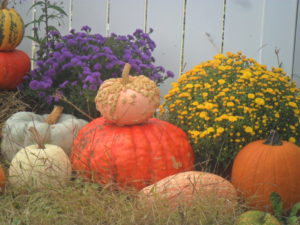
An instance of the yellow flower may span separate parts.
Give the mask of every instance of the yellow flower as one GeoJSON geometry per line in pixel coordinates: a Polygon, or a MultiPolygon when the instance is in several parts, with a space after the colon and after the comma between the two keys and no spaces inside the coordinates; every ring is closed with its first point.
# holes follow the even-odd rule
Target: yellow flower
{"type": "Polygon", "coordinates": [[[226,105],[229,107],[233,107],[234,105],[234,103],[232,102],[228,102],[226,105]]]}
{"type": "Polygon", "coordinates": [[[290,137],[289,140],[289,142],[294,143],[296,142],[296,139],[294,137],[290,137]]]}
{"type": "Polygon", "coordinates": [[[207,117],[207,112],[203,111],[199,114],[200,119],[201,118],[203,118],[207,117]]]}
{"type": "Polygon", "coordinates": [[[237,121],[237,117],[233,116],[229,116],[228,119],[230,122],[234,122],[237,121]]]}
{"type": "Polygon", "coordinates": [[[253,99],[255,98],[255,95],[251,93],[249,93],[248,96],[248,98],[253,99]]]}
{"type": "Polygon", "coordinates": [[[183,89],[183,90],[188,89],[189,89],[193,88],[193,84],[188,83],[183,89]]]}
{"type": "Polygon", "coordinates": [[[265,104],[265,100],[262,98],[256,98],[255,101],[256,104],[260,105],[264,105],[265,104]]]}
{"type": "Polygon", "coordinates": [[[219,95],[220,96],[224,96],[225,94],[225,92],[219,92],[218,96],[219,95]]]}
{"type": "Polygon", "coordinates": [[[208,93],[207,92],[203,92],[202,95],[203,97],[207,97],[208,95],[208,93]]]}
{"type": "Polygon", "coordinates": [[[204,87],[208,89],[212,86],[208,83],[205,83],[204,86],[204,87]]]}
{"type": "Polygon", "coordinates": [[[288,105],[292,107],[297,108],[297,104],[294,102],[289,102],[288,105]]]}
{"type": "Polygon", "coordinates": [[[219,79],[218,82],[220,85],[224,84],[226,81],[223,79],[219,79]]]}
{"type": "Polygon", "coordinates": [[[226,58],[225,55],[221,54],[218,54],[213,57],[216,59],[222,59],[226,58]]]}
{"type": "Polygon", "coordinates": [[[207,132],[211,133],[215,131],[216,130],[212,127],[209,127],[207,130],[207,132]]]}
{"type": "Polygon", "coordinates": [[[222,127],[218,127],[217,130],[218,135],[219,134],[223,133],[225,129],[222,127]]]}
{"type": "Polygon", "coordinates": [[[190,97],[190,94],[187,92],[183,92],[179,94],[178,97],[190,97]]]}
{"type": "Polygon", "coordinates": [[[246,128],[244,129],[246,133],[252,133],[253,131],[252,127],[246,126],[248,127],[244,127],[246,128]]]}

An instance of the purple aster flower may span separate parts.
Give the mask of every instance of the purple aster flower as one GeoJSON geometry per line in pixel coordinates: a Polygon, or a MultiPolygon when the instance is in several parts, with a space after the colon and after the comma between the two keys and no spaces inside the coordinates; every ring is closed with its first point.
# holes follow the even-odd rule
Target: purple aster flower
{"type": "Polygon", "coordinates": [[[99,71],[102,67],[101,64],[97,63],[93,66],[93,68],[95,71],[99,71]]]}
{"type": "Polygon", "coordinates": [[[171,71],[167,71],[166,73],[169,78],[174,78],[175,76],[173,72],[171,71]]]}
{"type": "Polygon", "coordinates": [[[40,88],[39,81],[35,80],[33,80],[29,83],[29,87],[33,90],[38,90],[40,88]]]}
{"type": "Polygon", "coordinates": [[[81,30],[87,32],[87,33],[91,32],[91,28],[88,26],[86,25],[82,27],[81,30]]]}
{"type": "Polygon", "coordinates": [[[69,34],[62,36],[55,32],[50,34],[50,41],[48,47],[46,44],[38,50],[36,68],[30,72],[30,74],[24,78],[24,82],[18,87],[22,90],[29,89],[32,93],[50,104],[59,100],[60,96],[64,95],[67,99],[71,99],[79,102],[75,102],[78,107],[85,111],[86,107],[86,95],[90,96],[95,95],[98,88],[106,79],[120,77],[121,71],[126,61],[132,65],[131,74],[135,75],[144,74],[159,84],[171,77],[175,76],[170,70],[165,73],[165,69],[161,66],[154,65],[154,58],[152,54],[155,44],[151,39],[148,33],[146,33],[141,29],[137,29],[133,34],[127,35],[118,35],[114,33],[107,37],[104,37],[100,34],[90,34],[92,28],[85,26],[81,28],[82,33],[71,30],[69,34]],[[57,90],[61,90],[65,91],[61,95],[57,95],[57,90]]]}
{"type": "Polygon", "coordinates": [[[68,85],[69,81],[65,81],[59,85],[59,88],[64,88],[68,85]]]}
{"type": "MultiPolygon", "coordinates": [[[[47,96],[46,99],[47,104],[51,105],[53,101],[53,97],[51,96],[47,96]]],[[[56,99],[55,98],[55,100],[56,100],[56,99]]]]}

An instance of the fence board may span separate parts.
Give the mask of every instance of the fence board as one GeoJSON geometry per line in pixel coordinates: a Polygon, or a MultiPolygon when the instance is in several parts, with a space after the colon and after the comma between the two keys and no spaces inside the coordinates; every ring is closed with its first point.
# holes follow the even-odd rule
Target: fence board
{"type": "Polygon", "coordinates": [[[162,1],[158,0],[149,0],[148,5],[148,20],[147,27],[155,29],[151,36],[151,37],[155,42],[157,46],[155,50],[153,55],[156,60],[156,65],[160,65],[166,68],[166,70],[170,70],[174,72],[176,77],[173,79],[168,79],[161,87],[161,94],[162,96],[166,94],[170,87],[170,83],[175,81],[179,77],[180,59],[180,54],[182,31],[183,9],[183,0],[166,0],[162,1]]]}
{"type": "Polygon", "coordinates": [[[221,34],[222,28],[223,6],[223,0],[214,0],[210,1],[202,0],[187,0],[186,17],[186,23],[184,51],[184,65],[185,63],[184,71],[186,71],[193,68],[193,67],[201,62],[211,59],[214,55],[218,53],[218,48],[220,51],[222,39],[221,34]],[[210,41],[206,33],[208,33],[213,41],[217,48],[217,50],[210,41]]]}
{"type": "Polygon", "coordinates": [[[224,41],[224,52],[230,51],[233,52],[241,51],[249,57],[252,57],[259,61],[260,58],[260,54],[264,49],[262,45],[265,44],[261,42],[262,30],[263,19],[264,5],[265,0],[229,0],[226,5],[224,41]]]}
{"type": "Polygon", "coordinates": [[[138,28],[143,29],[144,27],[144,20],[145,4],[144,6],[145,1],[141,0],[110,0],[110,18],[109,29],[110,33],[112,32],[123,35],[131,34],[138,28]]]}
{"type": "MultiPolygon", "coordinates": [[[[297,27],[295,37],[296,37],[295,42],[294,51],[293,68],[293,78],[295,81],[298,87],[300,87],[300,51],[300,15],[300,6],[298,6],[297,24],[297,27]]],[[[298,3],[299,5],[299,0],[298,3]]]]}
{"type": "Polygon", "coordinates": [[[76,31],[80,31],[81,27],[87,25],[92,28],[92,33],[101,33],[99,34],[105,35],[106,27],[106,14],[107,0],[73,0],[72,26],[76,31]]]}
{"type": "Polygon", "coordinates": [[[278,66],[277,59],[274,51],[276,47],[280,49],[279,55],[280,59],[283,63],[283,68],[288,74],[292,74],[293,54],[294,46],[295,30],[297,14],[297,0],[288,0],[284,1],[280,0],[274,0],[270,1],[266,1],[266,4],[264,16],[264,27],[262,37],[263,35],[263,43],[267,44],[262,53],[262,58],[261,62],[269,66],[278,66]]]}

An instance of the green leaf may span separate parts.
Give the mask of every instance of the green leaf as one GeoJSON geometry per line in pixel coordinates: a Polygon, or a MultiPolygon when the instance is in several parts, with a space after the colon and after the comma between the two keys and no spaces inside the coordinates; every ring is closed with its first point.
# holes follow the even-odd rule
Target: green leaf
{"type": "Polygon", "coordinates": [[[41,23],[46,21],[43,20],[43,17],[39,17],[39,18],[32,21],[26,24],[25,23],[25,28],[30,25],[33,24],[37,24],[39,27],[41,23]]]}
{"type": "Polygon", "coordinates": [[[24,36],[27,38],[39,44],[41,44],[41,41],[38,39],[31,36],[24,36]]]}
{"type": "Polygon", "coordinates": [[[273,212],[274,210],[274,215],[278,220],[283,221],[283,203],[281,198],[279,194],[275,192],[272,192],[270,196],[270,200],[272,204],[273,212]]]}
{"type": "MultiPolygon", "coordinates": [[[[34,7],[46,4],[42,1],[39,1],[35,3],[28,9],[28,14],[29,12],[29,11],[33,9],[34,7]]],[[[44,7],[45,6],[43,6],[43,7],[44,7]]]]}
{"type": "Polygon", "coordinates": [[[300,217],[298,216],[297,215],[299,211],[300,213],[300,202],[299,202],[295,204],[294,204],[289,214],[289,216],[287,220],[288,221],[288,225],[296,225],[298,221],[298,220],[300,217]]]}
{"type": "Polygon", "coordinates": [[[47,8],[51,8],[57,11],[61,14],[67,16],[67,13],[60,7],[56,5],[51,5],[53,4],[47,6],[49,7],[47,8]]]}
{"type": "Polygon", "coordinates": [[[58,31],[58,30],[55,26],[49,25],[48,27],[48,31],[58,31]]]}

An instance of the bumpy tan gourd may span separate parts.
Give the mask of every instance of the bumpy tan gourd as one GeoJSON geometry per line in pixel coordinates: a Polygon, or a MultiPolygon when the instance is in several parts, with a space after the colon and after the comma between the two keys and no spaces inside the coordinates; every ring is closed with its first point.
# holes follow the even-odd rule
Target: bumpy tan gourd
{"type": "Polygon", "coordinates": [[[122,78],[113,78],[105,81],[100,87],[95,99],[97,110],[108,120],[120,125],[130,125],[143,123],[153,116],[156,109],[160,103],[160,92],[154,81],[151,80],[144,75],[134,76],[130,76],[129,73],[131,67],[130,64],[126,64],[122,74],[122,78]]]}

